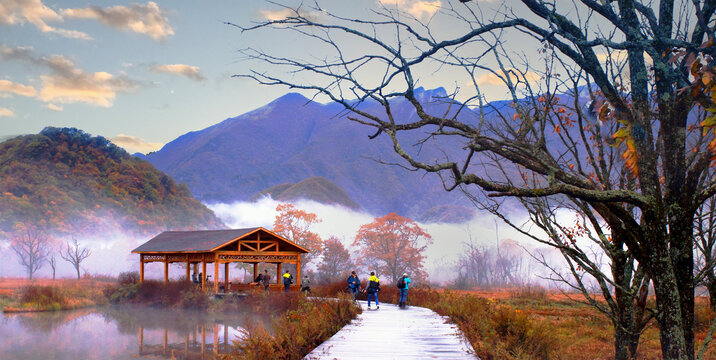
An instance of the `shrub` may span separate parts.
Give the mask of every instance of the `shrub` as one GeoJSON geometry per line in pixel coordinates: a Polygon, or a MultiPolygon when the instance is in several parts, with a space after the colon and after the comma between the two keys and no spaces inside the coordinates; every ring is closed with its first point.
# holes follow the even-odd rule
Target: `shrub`
{"type": "Polygon", "coordinates": [[[68,303],[66,297],[59,288],[52,286],[45,286],[29,285],[22,288],[19,293],[19,299],[21,303],[33,307],[43,309],[54,309],[58,310],[68,303]]]}
{"type": "Polygon", "coordinates": [[[135,284],[139,283],[140,277],[139,278],[139,273],[135,271],[130,271],[132,272],[124,272],[120,273],[117,279],[117,280],[120,285],[135,284]]]}

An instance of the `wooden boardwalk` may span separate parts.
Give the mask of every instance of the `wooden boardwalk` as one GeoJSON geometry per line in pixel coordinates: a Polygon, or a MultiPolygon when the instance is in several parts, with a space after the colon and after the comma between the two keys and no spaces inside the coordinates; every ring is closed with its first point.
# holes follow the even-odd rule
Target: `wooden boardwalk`
{"type": "Polygon", "coordinates": [[[392,304],[381,304],[380,309],[375,310],[375,303],[369,311],[365,301],[359,301],[364,311],[358,317],[325,342],[308,354],[304,359],[338,359],[342,360],[359,359],[469,359],[473,360],[477,359],[471,346],[464,338],[455,325],[447,323],[445,318],[426,308],[412,307],[403,310],[392,304]]]}

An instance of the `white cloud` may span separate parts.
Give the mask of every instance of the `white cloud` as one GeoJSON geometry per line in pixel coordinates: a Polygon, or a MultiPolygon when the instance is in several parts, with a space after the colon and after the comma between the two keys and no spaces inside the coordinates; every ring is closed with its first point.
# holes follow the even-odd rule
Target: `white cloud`
{"type": "Polygon", "coordinates": [[[156,72],[174,74],[172,75],[184,76],[192,80],[199,81],[203,81],[206,79],[200,71],[199,67],[195,66],[188,65],[182,64],[166,64],[164,65],[157,65],[150,67],[150,70],[156,72]]]}
{"type": "Polygon", "coordinates": [[[280,10],[275,11],[267,10],[260,10],[260,13],[263,18],[269,21],[276,21],[281,20],[285,18],[294,14],[296,14],[290,9],[282,9],[280,10]]]}
{"type": "Polygon", "coordinates": [[[129,135],[119,134],[115,137],[108,139],[116,145],[121,147],[125,149],[131,153],[139,152],[144,154],[161,149],[164,144],[155,142],[149,142],[141,138],[129,135]]]}
{"type": "Polygon", "coordinates": [[[150,1],[146,4],[133,4],[129,6],[116,6],[103,8],[96,6],[91,6],[86,8],[66,9],[62,11],[62,15],[69,18],[94,19],[105,25],[121,30],[127,30],[146,35],[155,40],[160,41],[164,40],[168,37],[174,35],[174,31],[170,25],[168,20],[156,3],[150,1]]]}
{"type": "Polygon", "coordinates": [[[58,105],[50,103],[49,103],[45,105],[46,108],[50,110],[60,112],[64,110],[64,108],[58,105]]]}
{"type": "MultiPolygon", "coordinates": [[[[489,72],[479,76],[475,79],[478,85],[485,85],[506,86],[502,79],[495,74],[490,72],[489,72]]],[[[539,75],[533,72],[528,71],[524,76],[524,79],[521,73],[518,78],[518,71],[513,72],[512,69],[507,69],[507,73],[510,77],[514,84],[519,77],[520,82],[526,80],[530,83],[536,83],[540,79],[539,75]]],[[[503,73],[501,78],[506,78],[505,72],[503,73]]]]}
{"type": "Polygon", "coordinates": [[[13,111],[9,109],[1,107],[0,108],[0,117],[15,117],[15,115],[13,111]]]}
{"type": "Polygon", "coordinates": [[[0,80],[0,94],[7,93],[28,97],[32,97],[36,95],[37,92],[36,89],[30,86],[14,83],[8,80],[0,80]]]}
{"type": "Polygon", "coordinates": [[[383,5],[394,5],[399,9],[408,13],[417,18],[426,18],[432,16],[441,7],[441,0],[429,1],[425,1],[421,0],[417,1],[413,0],[378,0],[383,5]]]}
{"type": "Polygon", "coordinates": [[[59,29],[47,24],[47,22],[63,22],[63,17],[50,8],[43,4],[41,0],[0,0],[0,24],[12,26],[13,25],[28,23],[32,24],[44,33],[53,33],[70,38],[89,40],[91,37],[85,33],[73,30],[59,29]]]}
{"type": "Polygon", "coordinates": [[[11,48],[0,45],[0,62],[14,60],[49,69],[51,73],[40,75],[42,86],[37,97],[42,101],[55,104],[83,102],[88,104],[105,107],[111,107],[117,92],[128,92],[133,91],[139,86],[136,82],[123,75],[115,76],[106,72],[98,72],[90,73],[76,67],[73,61],[61,55],[55,55],[47,57],[36,56],[32,48],[11,48]]]}

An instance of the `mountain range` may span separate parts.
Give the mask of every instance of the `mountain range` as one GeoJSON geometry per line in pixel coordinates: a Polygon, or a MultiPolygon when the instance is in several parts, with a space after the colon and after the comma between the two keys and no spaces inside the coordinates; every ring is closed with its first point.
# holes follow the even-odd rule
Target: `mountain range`
{"type": "MultiPolygon", "coordinates": [[[[392,143],[387,136],[368,139],[376,130],[347,119],[341,105],[333,103],[323,104],[308,99],[298,93],[289,93],[262,107],[201,130],[188,133],[166,144],[161,150],[147,155],[146,160],[178,181],[185,183],[196,197],[206,203],[228,203],[253,199],[261,193],[285,199],[310,198],[322,202],[325,197],[349,207],[358,207],[377,216],[393,212],[419,220],[450,222],[463,221],[473,216],[472,206],[459,191],[446,192],[439,177],[433,174],[409,171],[400,166],[387,164],[406,164],[394,151],[392,143]],[[344,191],[350,200],[336,201],[335,194],[344,191]],[[343,190],[337,192],[330,183],[343,190]]],[[[438,160],[461,153],[463,144],[446,138],[440,139],[440,147],[435,140],[421,141],[426,135],[417,131],[401,135],[403,144],[416,144],[406,151],[419,152],[422,159],[438,160]]],[[[431,112],[445,113],[450,111],[446,103],[429,100],[447,97],[444,89],[425,90],[421,88],[416,90],[416,96],[428,102],[431,112]]],[[[414,107],[405,100],[398,100],[392,106],[393,113],[405,122],[416,118],[414,107]]],[[[368,111],[379,113],[378,103],[361,104],[368,111]]]]}

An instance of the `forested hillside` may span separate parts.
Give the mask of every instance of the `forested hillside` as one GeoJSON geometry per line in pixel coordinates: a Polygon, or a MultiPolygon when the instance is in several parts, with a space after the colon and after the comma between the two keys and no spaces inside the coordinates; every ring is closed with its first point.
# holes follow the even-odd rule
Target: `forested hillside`
{"type": "Polygon", "coordinates": [[[94,137],[78,129],[48,127],[36,135],[20,136],[0,143],[0,232],[11,232],[19,225],[34,225],[51,232],[64,233],[97,231],[120,228],[126,231],[148,233],[171,229],[199,229],[224,227],[222,223],[208,208],[192,197],[186,185],[179,184],[147,162],[132,156],[103,137],[94,137]]]}

